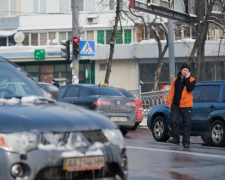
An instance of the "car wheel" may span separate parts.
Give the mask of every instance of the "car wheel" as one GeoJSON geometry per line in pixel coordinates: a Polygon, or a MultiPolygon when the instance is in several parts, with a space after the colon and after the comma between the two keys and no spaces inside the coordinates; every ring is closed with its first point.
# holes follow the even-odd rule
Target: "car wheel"
{"type": "Polygon", "coordinates": [[[131,129],[131,131],[135,131],[137,128],[139,124],[140,123],[135,123],[135,124],[131,129]]]}
{"type": "Polygon", "coordinates": [[[156,117],[154,120],[152,128],[152,132],[153,136],[156,141],[160,141],[165,142],[170,138],[167,133],[167,126],[165,121],[164,118],[159,116],[160,117],[156,117]]]}
{"type": "Polygon", "coordinates": [[[203,142],[207,145],[211,145],[211,143],[210,136],[201,136],[203,142]]]}
{"type": "Polygon", "coordinates": [[[124,136],[128,133],[128,129],[124,128],[120,128],[121,132],[123,135],[124,136]]]}
{"type": "Polygon", "coordinates": [[[225,126],[223,122],[219,120],[218,120],[216,121],[212,124],[212,125],[210,129],[210,136],[211,144],[214,146],[224,146],[225,144],[225,134],[224,136],[225,130],[225,126]]]}

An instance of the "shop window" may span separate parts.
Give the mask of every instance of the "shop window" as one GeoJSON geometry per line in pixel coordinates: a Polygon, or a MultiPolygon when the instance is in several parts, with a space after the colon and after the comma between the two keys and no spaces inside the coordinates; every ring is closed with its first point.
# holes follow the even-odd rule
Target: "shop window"
{"type": "Polygon", "coordinates": [[[26,33],[24,34],[25,36],[23,43],[24,46],[28,46],[29,44],[29,34],[26,33]]]}
{"type": "Polygon", "coordinates": [[[97,37],[98,35],[97,42],[99,44],[104,44],[104,32],[102,29],[101,31],[97,31],[97,35],[98,33],[97,37]]]}
{"type": "Polygon", "coordinates": [[[40,33],[40,45],[46,45],[47,43],[47,33],[40,33]]]}
{"type": "Polygon", "coordinates": [[[55,72],[66,72],[66,65],[55,65],[55,72]]]}
{"type": "Polygon", "coordinates": [[[54,80],[54,75],[52,74],[41,74],[40,79],[41,82],[50,83],[53,78],[54,80]]]}
{"type": "MultiPolygon", "coordinates": [[[[62,39],[63,40],[67,40],[66,36],[66,32],[59,32],[59,43],[61,44],[62,39]]],[[[72,38],[71,37],[71,39],[72,39],[72,38]]]]}
{"type": "Polygon", "coordinates": [[[67,65],[67,72],[71,72],[72,70],[73,69],[69,66],[71,65],[67,65]]]}
{"type": "Polygon", "coordinates": [[[6,46],[7,44],[7,38],[3,37],[0,37],[0,46],[6,46]]]}
{"type": "Polygon", "coordinates": [[[131,39],[131,30],[125,30],[124,33],[124,43],[126,44],[130,44],[132,42],[131,39]]]}
{"type": "Polygon", "coordinates": [[[9,43],[8,41],[8,46],[14,46],[16,43],[14,39],[14,36],[9,36],[8,39],[9,43]]]}
{"type": "Polygon", "coordinates": [[[41,73],[54,73],[54,65],[42,65],[41,68],[41,73]]]}
{"type": "Polygon", "coordinates": [[[31,45],[34,46],[38,46],[38,34],[31,34],[31,45]]]}
{"type": "Polygon", "coordinates": [[[89,11],[90,13],[90,11],[94,12],[95,10],[95,0],[86,0],[85,3],[85,11],[89,11]]]}
{"type": "Polygon", "coordinates": [[[94,31],[87,31],[87,40],[94,40],[94,31]]]}
{"type": "Polygon", "coordinates": [[[69,0],[60,0],[60,13],[69,12],[69,0]]]}
{"type": "Polygon", "coordinates": [[[149,82],[153,83],[154,81],[156,71],[157,67],[157,64],[140,64],[140,80],[145,83],[151,83],[149,82]]]}
{"type": "Polygon", "coordinates": [[[68,39],[71,40],[72,40],[72,32],[68,32],[68,39]]]}
{"type": "Polygon", "coordinates": [[[26,66],[26,71],[29,73],[39,72],[39,66],[38,65],[34,65],[32,66],[26,66]]]}
{"type": "Polygon", "coordinates": [[[102,71],[106,71],[106,64],[99,64],[99,70],[102,71]]]}

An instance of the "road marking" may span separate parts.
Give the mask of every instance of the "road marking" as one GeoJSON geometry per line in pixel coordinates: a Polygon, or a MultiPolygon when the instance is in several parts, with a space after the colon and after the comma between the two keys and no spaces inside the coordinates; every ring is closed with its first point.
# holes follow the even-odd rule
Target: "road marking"
{"type": "Polygon", "coordinates": [[[209,157],[217,158],[221,158],[225,159],[225,155],[217,155],[213,154],[199,153],[189,152],[185,151],[171,150],[164,149],[152,148],[139,147],[131,146],[127,146],[125,147],[129,149],[144,150],[150,151],[165,152],[176,153],[190,155],[200,156],[209,157]]]}

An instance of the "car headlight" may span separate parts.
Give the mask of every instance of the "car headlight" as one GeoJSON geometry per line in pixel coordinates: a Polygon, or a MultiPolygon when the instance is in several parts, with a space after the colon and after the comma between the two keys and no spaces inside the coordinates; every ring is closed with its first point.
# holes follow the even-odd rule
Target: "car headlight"
{"type": "Polygon", "coordinates": [[[121,150],[124,146],[124,139],[123,135],[122,135],[120,130],[118,129],[105,129],[107,130],[103,130],[104,135],[105,135],[109,142],[110,142],[115,145],[119,146],[121,150]]]}
{"type": "Polygon", "coordinates": [[[17,152],[25,152],[30,150],[38,148],[37,147],[38,138],[37,134],[33,133],[13,133],[9,134],[0,134],[0,148],[8,151],[17,152]]]}

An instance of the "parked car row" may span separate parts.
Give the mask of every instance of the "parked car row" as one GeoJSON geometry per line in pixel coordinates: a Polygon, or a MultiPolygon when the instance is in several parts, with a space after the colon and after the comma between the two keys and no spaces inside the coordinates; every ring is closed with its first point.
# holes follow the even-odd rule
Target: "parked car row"
{"type": "MultiPolygon", "coordinates": [[[[74,92],[80,96],[72,100],[79,103],[103,114],[105,113],[108,117],[112,117],[112,120],[96,112],[87,110],[81,107],[55,100],[51,94],[56,95],[58,91],[50,87],[45,90],[37,83],[33,80],[31,76],[16,65],[4,58],[0,58],[0,157],[1,161],[0,176],[0,180],[13,180],[18,179],[23,180],[27,179],[32,180],[46,180],[53,179],[64,180],[72,178],[75,179],[127,179],[127,160],[126,149],[124,145],[124,139],[120,131],[117,126],[113,121],[118,119],[111,113],[118,109],[123,116],[124,124],[130,126],[135,122],[135,119],[129,115],[135,114],[135,108],[133,100],[127,99],[120,93],[113,97],[101,96],[105,91],[104,87],[93,88],[89,91],[87,86],[68,86],[64,87],[64,92],[60,91],[60,95],[61,99],[73,98],[74,92]],[[84,103],[78,99],[84,100],[89,94],[92,100],[84,103]],[[110,102],[112,106],[109,107],[110,102]]],[[[115,93],[113,88],[110,93],[115,93]]]]}

